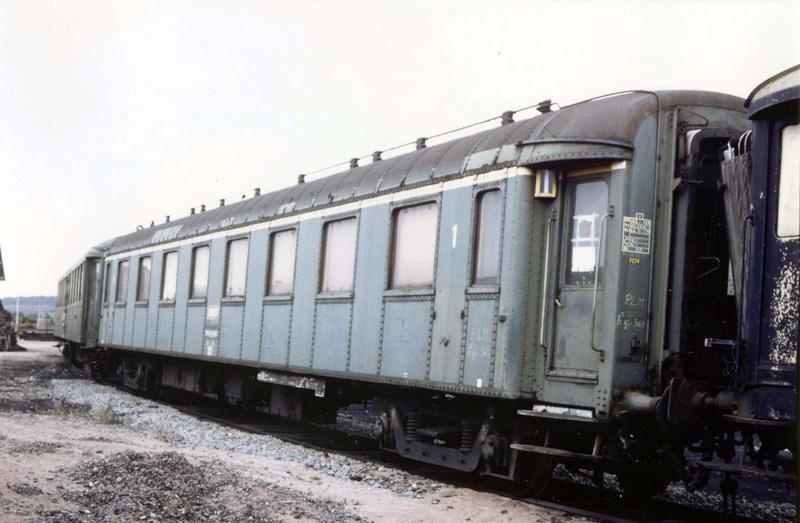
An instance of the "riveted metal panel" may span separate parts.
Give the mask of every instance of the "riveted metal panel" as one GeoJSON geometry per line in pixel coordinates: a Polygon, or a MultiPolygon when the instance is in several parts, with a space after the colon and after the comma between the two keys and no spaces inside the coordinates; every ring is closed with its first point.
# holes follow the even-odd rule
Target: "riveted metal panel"
{"type": "Polygon", "coordinates": [[[223,304],[221,308],[220,317],[219,356],[231,359],[239,359],[241,348],[243,320],[244,314],[244,303],[235,303],[233,304],[223,304]]]}
{"type": "Polygon", "coordinates": [[[352,306],[351,299],[335,301],[320,301],[316,306],[314,333],[314,346],[312,367],[319,369],[342,371],[347,371],[347,361],[350,338],[350,318],[352,306]]]}
{"type": "Polygon", "coordinates": [[[147,316],[148,310],[146,307],[137,305],[134,311],[134,327],[132,345],[133,347],[144,348],[147,330],[147,316]]]}
{"type": "Polygon", "coordinates": [[[360,197],[375,194],[379,188],[384,175],[399,159],[399,156],[376,162],[371,165],[369,170],[359,180],[354,192],[354,197],[360,197]]]}
{"type": "Polygon", "coordinates": [[[470,186],[442,193],[440,208],[439,237],[436,260],[435,304],[436,316],[433,326],[429,378],[436,381],[451,383],[459,383],[459,369],[457,364],[462,343],[462,316],[465,306],[465,289],[469,279],[468,270],[471,251],[471,231],[473,208],[473,188],[470,186]]]}
{"type": "Polygon", "coordinates": [[[435,170],[433,174],[433,179],[436,179],[461,173],[464,168],[469,155],[480,142],[486,138],[492,131],[485,131],[455,141],[442,158],[435,170]]]}
{"type": "Polygon", "coordinates": [[[290,299],[283,302],[265,302],[263,306],[263,326],[261,350],[259,360],[263,362],[278,365],[286,365],[288,360],[292,305],[290,299]]]}
{"type": "Polygon", "coordinates": [[[178,259],[176,281],[176,295],[174,304],[175,310],[175,318],[173,322],[173,336],[172,347],[174,352],[183,352],[185,343],[187,308],[189,289],[189,284],[191,276],[191,264],[192,246],[184,245],[178,251],[178,259]]]}
{"type": "Polygon", "coordinates": [[[298,229],[298,242],[296,256],[296,266],[294,284],[294,296],[293,315],[303,320],[292,322],[289,361],[290,365],[311,366],[311,355],[313,339],[313,315],[318,283],[318,271],[320,255],[320,245],[321,223],[320,219],[311,219],[300,223],[298,229]]]}
{"type": "Polygon", "coordinates": [[[144,344],[145,348],[152,349],[156,349],[156,336],[160,291],[163,266],[163,251],[156,251],[152,254],[151,269],[151,286],[146,319],[147,323],[147,327],[144,344]]]}
{"type": "Polygon", "coordinates": [[[378,190],[381,191],[396,189],[404,184],[407,175],[414,165],[426,151],[424,149],[400,156],[397,162],[392,165],[383,176],[378,190]]]}
{"type": "Polygon", "coordinates": [[[246,299],[244,307],[244,312],[241,351],[241,359],[251,361],[258,361],[261,340],[263,305],[262,301],[265,289],[267,254],[267,247],[269,231],[265,230],[259,230],[251,233],[248,254],[248,271],[246,285],[246,299]]]}
{"type": "Polygon", "coordinates": [[[162,306],[159,310],[156,339],[157,350],[168,352],[172,350],[172,334],[174,318],[174,306],[162,306]]]}
{"type": "Polygon", "coordinates": [[[206,307],[205,303],[190,303],[187,308],[184,344],[184,352],[188,354],[194,354],[199,355],[203,354],[203,345],[205,325],[206,307]]]}
{"type": "Polygon", "coordinates": [[[430,298],[415,297],[388,301],[384,304],[384,312],[380,375],[413,379],[426,379],[426,372],[428,351],[430,344],[430,328],[433,304],[430,298]]]}
{"type": "Polygon", "coordinates": [[[386,283],[389,239],[388,239],[390,212],[389,204],[362,209],[359,224],[356,269],[354,284],[355,292],[354,296],[350,358],[350,371],[358,373],[374,374],[378,372],[382,301],[382,296],[386,283]]]}
{"type": "Polygon", "coordinates": [[[488,299],[472,299],[468,301],[467,312],[467,324],[464,348],[463,371],[463,384],[478,387],[489,387],[492,382],[492,367],[493,353],[495,349],[495,329],[497,316],[496,311],[497,303],[496,299],[490,298],[488,299]]]}

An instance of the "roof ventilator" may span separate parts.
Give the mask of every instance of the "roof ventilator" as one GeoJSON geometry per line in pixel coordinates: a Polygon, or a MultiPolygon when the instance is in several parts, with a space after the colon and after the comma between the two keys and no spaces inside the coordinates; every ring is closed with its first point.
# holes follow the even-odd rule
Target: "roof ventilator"
{"type": "Polygon", "coordinates": [[[506,111],[502,113],[501,118],[501,125],[507,125],[513,123],[514,123],[514,117],[515,111],[506,111]]]}
{"type": "Polygon", "coordinates": [[[166,218],[165,223],[169,223],[170,221],[170,215],[166,215],[166,218]]]}
{"type": "Polygon", "coordinates": [[[298,174],[297,182],[298,184],[302,184],[305,183],[305,174],[300,174],[299,176],[298,174]]]}
{"type": "Polygon", "coordinates": [[[538,103],[536,107],[536,110],[542,114],[551,112],[553,103],[549,98],[538,103]]]}
{"type": "Polygon", "coordinates": [[[191,208],[190,209],[190,215],[194,215],[195,213],[195,208],[193,207],[191,208]]]}
{"type": "Polygon", "coordinates": [[[261,192],[260,188],[259,187],[255,187],[257,188],[254,188],[254,197],[259,196],[260,196],[261,192]]]}
{"type": "Polygon", "coordinates": [[[359,159],[357,158],[351,158],[349,161],[349,168],[352,169],[357,168],[358,166],[359,159]]]}
{"type": "Polygon", "coordinates": [[[225,199],[220,199],[219,202],[219,206],[221,207],[225,205],[225,199]]]}
{"type": "Polygon", "coordinates": [[[427,147],[426,142],[427,139],[425,137],[421,137],[416,140],[416,150],[419,150],[423,149],[427,147]]]}
{"type": "Polygon", "coordinates": [[[372,161],[375,162],[381,161],[382,159],[381,154],[382,156],[382,151],[374,151],[372,155],[372,161]]]}
{"type": "Polygon", "coordinates": [[[201,204],[200,208],[200,212],[205,212],[206,210],[206,206],[205,204],[201,204]]]}

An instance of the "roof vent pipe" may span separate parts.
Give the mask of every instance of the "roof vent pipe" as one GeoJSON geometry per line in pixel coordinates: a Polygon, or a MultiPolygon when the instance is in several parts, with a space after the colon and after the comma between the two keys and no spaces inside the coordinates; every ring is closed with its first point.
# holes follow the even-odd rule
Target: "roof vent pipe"
{"type": "Polygon", "coordinates": [[[195,209],[193,206],[190,210],[190,215],[194,215],[195,213],[195,209]]]}
{"type": "Polygon", "coordinates": [[[151,220],[150,227],[154,227],[154,221],[151,220]]]}
{"type": "Polygon", "coordinates": [[[551,112],[552,108],[551,110],[552,103],[551,99],[547,99],[542,101],[537,104],[536,110],[543,114],[546,113],[551,112]]]}
{"type": "Polygon", "coordinates": [[[225,199],[220,199],[219,202],[219,206],[221,207],[225,205],[225,199]]]}
{"type": "Polygon", "coordinates": [[[301,174],[299,175],[298,176],[297,183],[300,184],[306,183],[305,182],[305,174],[301,174]]]}
{"type": "Polygon", "coordinates": [[[501,125],[506,125],[514,122],[514,111],[506,111],[502,113],[501,118],[501,125]]]}
{"type": "Polygon", "coordinates": [[[168,215],[166,215],[166,222],[164,223],[169,223],[170,221],[170,216],[168,215]]]}
{"type": "Polygon", "coordinates": [[[206,210],[206,206],[205,204],[201,204],[200,208],[200,212],[205,212],[206,210]]]}
{"type": "Polygon", "coordinates": [[[382,151],[374,151],[372,155],[372,160],[373,162],[377,162],[382,160],[381,155],[382,155],[382,151]]]}
{"type": "Polygon", "coordinates": [[[427,147],[426,142],[426,138],[422,137],[416,140],[416,150],[418,150],[423,149],[427,147]]]}
{"type": "Polygon", "coordinates": [[[256,187],[255,189],[254,187],[254,196],[259,196],[261,193],[260,188],[256,187]]]}
{"type": "Polygon", "coordinates": [[[357,158],[351,158],[349,162],[349,168],[352,169],[357,168],[358,166],[359,159],[357,158]]]}

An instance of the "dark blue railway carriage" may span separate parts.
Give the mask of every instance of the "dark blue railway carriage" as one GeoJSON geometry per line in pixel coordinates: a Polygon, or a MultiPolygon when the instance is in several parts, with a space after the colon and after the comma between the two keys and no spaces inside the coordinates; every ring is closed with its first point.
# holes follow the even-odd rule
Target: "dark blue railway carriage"
{"type": "MultiPolygon", "coordinates": [[[[632,91],[594,99],[554,111],[545,103],[536,117],[516,122],[507,116],[497,128],[429,147],[422,138],[413,152],[351,168],[343,172],[115,238],[104,247],[99,274],[83,296],[99,304],[96,339],[62,338],[90,360],[97,374],[141,389],[173,388],[214,395],[229,401],[256,402],[272,413],[296,418],[332,414],[342,405],[363,401],[384,447],[412,459],[543,485],[554,463],[619,474],[627,490],[651,494],[687,472],[682,452],[690,437],[666,438],[671,426],[698,428],[702,412],[692,409],[682,418],[667,407],[674,391],[699,393],[692,385],[705,373],[708,386],[699,391],[710,405],[730,385],[726,365],[733,349],[720,341],[737,339],[737,307],[728,285],[729,258],[719,156],[722,145],[751,128],[741,99],[723,94],[691,91],[649,92],[632,91]]],[[[713,418],[736,411],[722,401],[713,418]]]]}

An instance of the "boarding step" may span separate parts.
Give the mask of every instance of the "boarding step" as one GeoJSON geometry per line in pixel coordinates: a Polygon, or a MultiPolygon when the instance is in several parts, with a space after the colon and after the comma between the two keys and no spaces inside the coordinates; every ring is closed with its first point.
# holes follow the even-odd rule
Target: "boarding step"
{"type": "Polygon", "coordinates": [[[725,463],[704,461],[700,460],[692,463],[692,466],[705,469],[736,474],[751,475],[763,477],[770,480],[796,484],[798,479],[797,475],[783,472],[766,470],[748,466],[743,466],[730,463],[725,463]]]}
{"type": "Polygon", "coordinates": [[[518,415],[522,416],[559,421],[573,422],[595,424],[604,424],[608,421],[590,416],[577,415],[569,412],[561,413],[550,412],[546,411],[530,410],[523,409],[516,411],[518,415]]]}
{"type": "Polygon", "coordinates": [[[549,447],[518,443],[514,443],[509,446],[516,451],[552,456],[556,458],[595,462],[606,462],[610,459],[604,456],[589,454],[572,452],[566,450],[549,447]]]}

